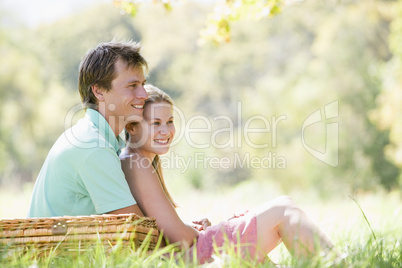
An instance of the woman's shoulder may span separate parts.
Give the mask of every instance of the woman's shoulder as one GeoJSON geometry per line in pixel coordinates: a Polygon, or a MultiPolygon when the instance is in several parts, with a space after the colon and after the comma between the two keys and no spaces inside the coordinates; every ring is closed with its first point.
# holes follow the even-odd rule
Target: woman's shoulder
{"type": "Polygon", "coordinates": [[[123,153],[119,156],[120,158],[123,171],[127,174],[129,173],[133,174],[141,174],[142,176],[146,174],[153,175],[153,173],[155,173],[152,163],[148,158],[140,156],[139,154],[134,153],[126,154],[128,153],[123,153]]]}

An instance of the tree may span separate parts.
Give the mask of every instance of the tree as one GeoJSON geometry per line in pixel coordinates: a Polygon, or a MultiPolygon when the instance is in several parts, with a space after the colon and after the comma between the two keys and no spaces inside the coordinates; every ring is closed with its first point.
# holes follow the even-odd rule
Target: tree
{"type": "MultiPolygon", "coordinates": [[[[390,26],[389,47],[392,53],[392,57],[386,64],[383,77],[382,92],[377,98],[377,107],[371,112],[370,117],[380,130],[389,133],[389,139],[385,148],[385,153],[388,159],[397,165],[401,170],[402,166],[402,105],[402,50],[401,46],[402,40],[402,1],[400,0],[395,4],[393,17],[394,17],[390,26]]],[[[402,177],[399,175],[399,185],[402,186],[402,177]]]]}
{"type": "MultiPolygon", "coordinates": [[[[205,27],[205,19],[211,8],[200,2],[173,2],[169,13],[159,5],[142,5],[134,18],[119,15],[120,8],[111,9],[109,4],[93,8],[38,28],[15,31],[0,31],[0,50],[4,51],[3,64],[0,68],[0,148],[0,180],[23,177],[27,180],[35,178],[49,149],[65,128],[64,121],[70,108],[79,103],[77,88],[77,73],[80,57],[90,48],[101,42],[109,41],[115,37],[140,41],[143,45],[142,51],[150,66],[150,74],[147,81],[168,92],[181,110],[186,124],[181,125],[177,116],[177,130],[200,127],[205,129],[205,122],[190,119],[203,117],[211,126],[211,132],[190,134],[194,143],[209,145],[204,148],[196,148],[185,137],[172,149],[173,155],[190,162],[189,168],[174,166],[170,169],[179,185],[188,180],[196,188],[232,184],[251,179],[268,181],[285,190],[318,188],[323,195],[359,189],[373,189],[379,185],[389,189],[395,186],[399,170],[384,155],[383,150],[388,142],[388,133],[373,126],[368,117],[368,112],[374,108],[376,98],[383,87],[382,65],[392,57],[388,47],[388,25],[395,17],[391,1],[327,1],[312,0],[287,7],[271,19],[256,20],[253,16],[230,22],[230,41],[218,46],[208,41],[201,47],[197,41],[200,33],[205,27]],[[301,131],[304,121],[314,112],[334,101],[339,101],[339,114],[335,121],[339,123],[339,165],[334,168],[314,158],[302,146],[301,131]],[[276,132],[251,133],[248,138],[256,144],[269,144],[263,148],[256,148],[245,142],[244,129],[250,117],[267,119],[250,121],[249,128],[264,128],[268,120],[272,131],[273,117],[286,116],[279,124],[276,132]],[[235,156],[266,159],[270,152],[277,164],[280,156],[286,160],[286,167],[249,164],[233,166],[235,156]],[[227,167],[211,166],[207,159],[230,159],[232,164],[227,167]],[[194,161],[196,154],[203,156],[205,161],[196,167],[194,161]],[[231,133],[235,141],[230,143],[231,133]]],[[[306,142],[319,150],[326,141],[325,122],[307,129],[306,142]]],[[[328,148],[332,150],[336,144],[331,140],[328,148]]]]}
{"type": "MultiPolygon", "coordinates": [[[[351,190],[360,188],[369,189],[381,184],[389,190],[396,185],[399,171],[384,155],[383,149],[388,142],[387,133],[376,129],[369,120],[367,112],[375,107],[375,99],[381,89],[381,74],[378,68],[388,59],[390,54],[387,46],[388,24],[394,15],[390,12],[393,6],[389,1],[374,1],[369,4],[363,1],[330,2],[312,1],[290,6],[279,13],[284,3],[273,1],[226,1],[224,5],[215,9],[209,17],[213,30],[201,29],[201,33],[212,33],[204,39],[217,43],[228,42],[220,47],[206,45],[202,48],[193,47],[194,42],[187,46],[177,37],[176,41],[180,46],[180,54],[162,53],[165,64],[153,71],[152,79],[164,89],[176,92],[191,86],[191,90],[182,90],[178,93],[180,105],[185,106],[180,100],[193,104],[191,111],[208,116],[225,115],[235,120],[237,114],[237,102],[242,101],[245,118],[261,113],[287,114],[293,120],[290,125],[282,127],[282,135],[286,131],[293,134],[278,138],[283,140],[280,150],[293,153],[285,155],[292,167],[287,169],[287,173],[277,170],[264,171],[256,169],[247,174],[236,173],[244,179],[257,173],[261,176],[281,177],[281,185],[309,185],[314,184],[332,191],[336,181],[349,184],[351,190]],[[300,126],[312,107],[320,107],[334,100],[339,102],[340,133],[339,164],[335,170],[324,165],[317,168],[317,160],[303,156],[307,153],[300,149],[300,126]],[[262,12],[268,3],[276,7],[273,13],[262,12]],[[263,14],[278,14],[270,20],[262,20],[263,14]],[[298,177],[301,169],[303,175],[309,179],[298,177]],[[257,100],[253,95],[261,96],[257,100]]],[[[242,146],[237,152],[263,156],[265,151],[242,146]]],[[[235,149],[217,150],[209,148],[208,155],[229,155],[235,153],[235,149]]],[[[311,134],[313,141],[322,141],[325,132],[316,131],[311,134]]],[[[233,181],[239,181],[229,172],[228,176],[233,181]]],[[[164,25],[172,23],[174,16],[170,16],[170,22],[166,21],[164,25]]],[[[267,138],[260,134],[259,142],[267,138]]],[[[224,180],[225,176],[219,175],[220,179],[224,180]]],[[[148,23],[142,27],[151,27],[148,23]]],[[[171,12],[177,7],[170,7],[171,12]]]]}

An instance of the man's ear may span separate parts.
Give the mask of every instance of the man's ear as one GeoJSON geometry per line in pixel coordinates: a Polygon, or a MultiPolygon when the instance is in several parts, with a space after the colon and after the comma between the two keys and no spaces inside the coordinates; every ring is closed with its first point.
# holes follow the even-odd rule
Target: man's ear
{"type": "Polygon", "coordinates": [[[99,101],[103,101],[105,100],[104,95],[104,93],[105,91],[101,89],[101,88],[98,84],[94,84],[96,85],[91,86],[92,91],[94,95],[98,100],[99,101]]]}

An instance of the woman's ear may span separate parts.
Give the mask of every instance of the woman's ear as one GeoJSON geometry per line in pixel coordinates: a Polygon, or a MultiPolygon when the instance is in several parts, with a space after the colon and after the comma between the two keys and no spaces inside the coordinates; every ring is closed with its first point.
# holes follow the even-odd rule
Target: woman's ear
{"type": "Polygon", "coordinates": [[[137,123],[130,123],[125,126],[125,127],[128,133],[130,133],[132,135],[136,134],[135,133],[135,124],[137,123]]]}
{"type": "Polygon", "coordinates": [[[94,95],[98,100],[99,101],[103,101],[105,100],[104,95],[104,93],[105,91],[101,89],[101,88],[98,84],[94,84],[96,85],[91,86],[92,91],[94,95]]]}

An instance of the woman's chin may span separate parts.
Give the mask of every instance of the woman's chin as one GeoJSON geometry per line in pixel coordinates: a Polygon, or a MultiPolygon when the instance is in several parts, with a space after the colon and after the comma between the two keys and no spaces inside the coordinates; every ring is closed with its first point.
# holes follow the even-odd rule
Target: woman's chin
{"type": "Polygon", "coordinates": [[[167,147],[163,148],[159,148],[155,149],[155,153],[159,155],[163,155],[167,153],[168,153],[168,152],[170,148],[168,145],[167,147]]]}

